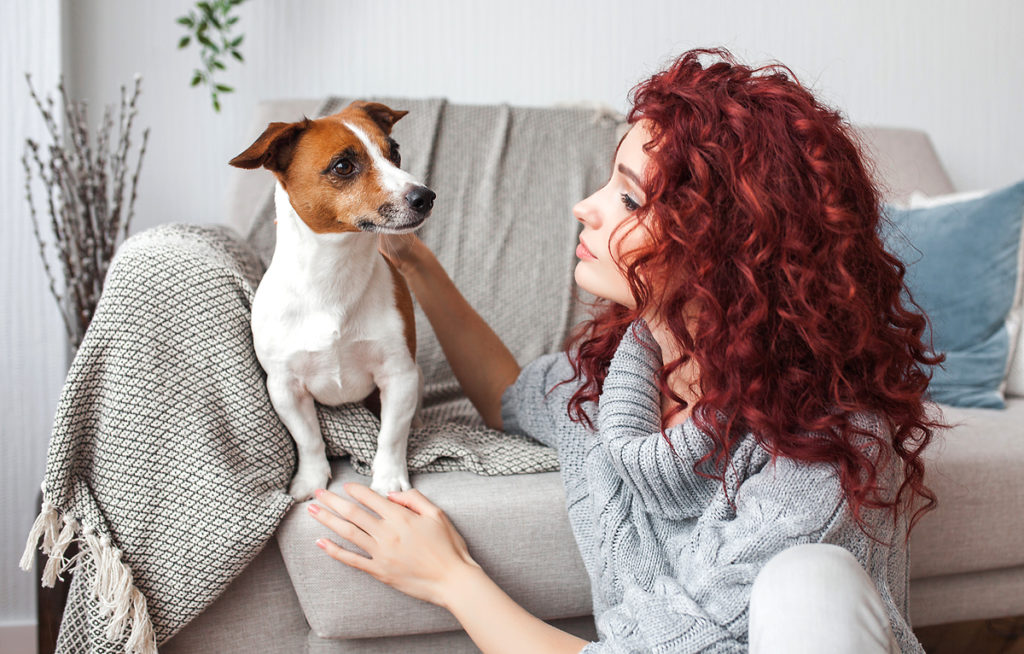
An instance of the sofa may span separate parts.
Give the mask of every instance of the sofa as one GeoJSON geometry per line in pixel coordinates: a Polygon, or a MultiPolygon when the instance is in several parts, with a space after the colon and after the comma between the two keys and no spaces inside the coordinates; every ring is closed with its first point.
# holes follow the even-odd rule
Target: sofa
{"type": "MultiPolygon", "coordinates": [[[[477,649],[445,610],[407,597],[368,576],[328,559],[313,541],[330,533],[306,515],[304,502],[294,506],[268,544],[212,605],[160,648],[163,654],[250,651],[268,654],[373,652],[471,652],[477,649]]],[[[1008,397],[1005,410],[968,409],[931,405],[955,426],[940,435],[925,453],[927,483],[939,497],[938,508],[924,517],[913,532],[909,611],[914,627],[1024,614],[1024,474],[1024,397],[1008,397]]],[[[489,478],[467,472],[413,473],[412,483],[446,512],[467,541],[470,551],[501,587],[533,614],[584,638],[595,638],[588,581],[568,524],[558,471],[489,478]]],[[[858,127],[889,201],[904,202],[914,190],[933,196],[954,191],[927,135],[915,129],[858,127]]],[[[517,121],[552,121],[563,130],[567,120],[585,122],[588,130],[602,130],[593,154],[568,153],[565,160],[535,164],[585,166],[579,188],[568,189],[540,219],[565,223],[551,238],[564,238],[564,247],[571,253],[575,240],[570,195],[591,192],[605,181],[617,136],[622,133],[621,115],[588,106],[539,108],[512,114],[517,121]]],[[[268,171],[233,171],[227,223],[243,236],[251,234],[274,182],[268,171]]],[[[427,182],[438,195],[431,221],[449,221],[459,229],[481,229],[491,215],[461,216],[459,194],[474,193],[475,165],[467,160],[465,170],[427,182]]],[[[474,259],[490,256],[490,250],[461,247],[459,235],[450,229],[424,229],[423,239],[436,250],[458,286],[470,285],[474,259]]],[[[270,122],[317,115],[321,100],[264,101],[258,108],[241,152],[270,122]]],[[[467,116],[465,133],[445,133],[447,139],[509,139],[539,132],[503,125],[482,127],[471,119],[477,107],[448,104],[444,111],[467,116]]],[[[332,461],[333,478],[329,487],[338,492],[347,480],[366,482],[344,458],[332,461]]],[[[528,291],[515,298],[469,297],[486,318],[493,301],[530,303],[537,300],[528,291]]],[[[490,190],[496,216],[516,212],[499,186],[490,190]]],[[[559,335],[546,348],[558,348],[559,340],[584,313],[579,302],[559,335]]],[[[512,259],[501,274],[524,275],[533,263],[512,259]]],[[[517,351],[515,335],[500,332],[523,363],[537,352],[517,351]]],[[[429,339],[429,324],[418,314],[421,338],[429,339]]],[[[571,269],[565,270],[564,292],[571,293],[571,269]]],[[[381,99],[395,108],[403,108],[401,100],[381,99]]],[[[395,137],[402,144],[402,121],[395,128],[395,137]]],[[[425,361],[428,372],[441,364],[425,361]]],[[[403,147],[405,157],[417,156],[403,147]]]]}

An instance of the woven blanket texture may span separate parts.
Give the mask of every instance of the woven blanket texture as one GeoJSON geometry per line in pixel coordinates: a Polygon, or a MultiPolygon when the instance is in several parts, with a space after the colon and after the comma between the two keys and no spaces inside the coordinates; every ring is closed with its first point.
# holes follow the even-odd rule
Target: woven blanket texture
{"type": "MultiPolygon", "coordinates": [[[[136,639],[126,648],[132,629],[143,630],[147,612],[157,642],[163,642],[212,602],[263,546],[293,502],[285,490],[297,464],[293,442],[268,401],[263,371],[252,349],[249,308],[262,268],[258,258],[226,229],[169,224],[140,233],[125,243],[117,256],[92,325],[74,361],[62,393],[49,450],[43,500],[79,537],[82,547],[60,633],[58,652],[147,651],[136,639]],[[108,553],[127,565],[125,571],[106,569],[108,553]],[[108,579],[129,572],[129,579],[108,579]]],[[[532,440],[466,424],[432,422],[428,408],[424,411],[425,426],[411,433],[408,460],[411,471],[468,470],[482,474],[512,474],[557,469],[554,452],[532,440]]],[[[330,457],[349,456],[356,469],[368,475],[380,422],[358,403],[332,407],[317,406],[330,457]]],[[[60,535],[42,534],[53,561],[61,561],[60,535]]]]}
{"type": "MultiPolygon", "coordinates": [[[[264,204],[245,240],[229,227],[168,224],[135,234],[118,249],[93,321],[73,361],[60,398],[48,454],[42,509],[29,536],[22,567],[30,570],[37,541],[50,559],[41,575],[45,586],[69,570],[73,576],[57,648],[58,653],[151,653],[207,607],[260,551],[293,503],[286,490],[297,461],[293,441],[269,402],[263,372],[252,348],[250,304],[273,247],[273,205],[264,204]],[[72,541],[80,553],[68,561],[64,553],[72,541]]],[[[603,184],[617,127],[588,120],[591,110],[552,111],[506,107],[457,107],[440,100],[405,101],[412,113],[395,126],[406,160],[402,167],[439,192],[433,215],[420,233],[467,297],[506,342],[521,364],[561,347],[568,330],[578,317],[571,290],[576,223],[570,217],[571,204],[603,184]],[[493,252],[496,237],[504,246],[493,252]]],[[[557,470],[556,452],[530,439],[486,429],[460,391],[423,314],[417,306],[418,356],[426,380],[422,426],[411,433],[407,460],[411,471],[467,470],[488,476],[557,470]]],[[[368,475],[380,422],[359,404],[316,408],[330,457],[348,456],[357,471],[368,475]]],[[[348,102],[329,97],[317,115],[332,113],[348,102]]]]}

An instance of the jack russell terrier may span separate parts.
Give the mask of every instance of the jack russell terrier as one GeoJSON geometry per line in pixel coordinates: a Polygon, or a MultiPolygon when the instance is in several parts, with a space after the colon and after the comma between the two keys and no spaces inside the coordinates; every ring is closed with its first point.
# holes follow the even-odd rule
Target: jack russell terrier
{"type": "Polygon", "coordinates": [[[229,163],[244,169],[267,168],[276,176],[276,248],[252,303],[252,330],[257,358],[266,372],[269,399],[297,445],[298,467],[288,493],[299,502],[326,486],[330,473],[314,401],[330,406],[364,400],[379,388],[380,424],[371,488],[380,493],[410,489],[406,461],[408,433],[420,406],[423,380],[415,359],[415,328],[411,295],[401,274],[379,253],[377,235],[405,233],[417,229],[431,213],[435,193],[400,168],[399,145],[389,136],[395,122],[408,113],[377,103],[356,101],[335,115],[291,123],[275,122],[246,150],[229,163]]]}

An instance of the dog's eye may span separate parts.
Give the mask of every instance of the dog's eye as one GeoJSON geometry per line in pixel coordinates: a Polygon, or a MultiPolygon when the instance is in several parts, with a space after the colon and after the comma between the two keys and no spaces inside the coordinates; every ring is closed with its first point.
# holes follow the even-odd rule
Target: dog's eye
{"type": "Polygon", "coordinates": [[[397,167],[401,167],[401,156],[399,150],[399,145],[395,140],[388,138],[389,152],[388,160],[397,167]]]}
{"type": "Polygon", "coordinates": [[[333,171],[342,176],[347,176],[352,174],[355,170],[355,168],[351,161],[347,159],[343,159],[334,164],[333,171]]]}

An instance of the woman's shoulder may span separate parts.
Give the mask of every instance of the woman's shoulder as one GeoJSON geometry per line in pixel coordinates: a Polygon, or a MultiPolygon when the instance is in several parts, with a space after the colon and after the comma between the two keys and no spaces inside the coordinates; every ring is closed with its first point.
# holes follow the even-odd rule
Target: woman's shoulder
{"type": "MultiPolygon", "coordinates": [[[[742,444],[736,452],[746,454],[754,465],[746,467],[751,473],[741,486],[738,493],[738,501],[754,501],[760,506],[771,504],[776,515],[795,514],[815,515],[820,521],[830,514],[837,523],[843,521],[849,504],[843,482],[843,473],[835,452],[825,458],[820,450],[802,456],[788,455],[775,452],[760,439],[749,433],[745,448],[742,444]]],[[[881,413],[862,411],[850,414],[848,421],[852,430],[840,437],[835,434],[805,432],[801,436],[812,439],[844,438],[847,445],[863,452],[877,462],[877,482],[882,489],[887,490],[894,486],[899,475],[898,458],[892,450],[890,422],[881,413]]]]}

